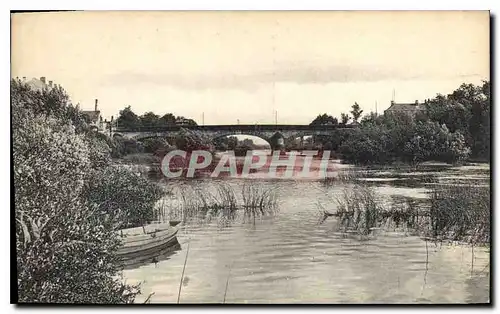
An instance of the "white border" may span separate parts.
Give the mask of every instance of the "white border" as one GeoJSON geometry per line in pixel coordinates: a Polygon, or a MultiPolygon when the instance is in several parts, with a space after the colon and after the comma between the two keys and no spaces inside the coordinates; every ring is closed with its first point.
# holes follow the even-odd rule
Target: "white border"
{"type": "MultiPolygon", "coordinates": [[[[262,1],[250,0],[214,0],[210,1],[198,0],[170,1],[166,4],[156,0],[142,0],[138,1],[124,0],[119,1],[99,0],[74,1],[54,0],[36,1],[32,0],[21,1],[6,1],[0,3],[2,9],[1,32],[6,44],[6,38],[10,38],[10,18],[7,14],[7,10],[47,10],[56,8],[60,9],[87,10],[489,10],[494,14],[499,12],[498,7],[500,1],[496,0],[455,0],[451,1],[415,0],[397,1],[381,0],[377,1],[367,0],[330,1],[310,0],[305,1],[267,0],[262,1]]],[[[0,138],[0,145],[3,149],[2,157],[3,173],[1,183],[2,199],[6,200],[10,199],[10,115],[9,102],[10,58],[10,45],[2,45],[2,71],[4,80],[1,85],[3,102],[0,107],[2,120],[0,138]]],[[[10,300],[10,287],[7,282],[10,277],[10,260],[4,257],[2,264],[4,282],[2,288],[1,294],[4,299],[2,303],[8,312],[14,311],[15,307],[7,305],[10,300]]],[[[3,216],[2,241],[2,252],[10,252],[10,236],[8,224],[10,220],[10,207],[5,206],[0,212],[3,216]]],[[[286,309],[271,308],[267,309],[251,308],[260,312],[282,310],[290,310],[286,309]]],[[[168,308],[155,308],[160,311],[176,312],[180,309],[168,308]]],[[[108,312],[110,308],[90,309],[94,312],[108,312]]],[[[321,308],[327,311],[344,311],[344,308],[321,308]]],[[[500,121],[500,110],[496,108],[494,120],[500,121]]],[[[142,312],[145,308],[133,308],[133,312],[142,312]]],[[[308,311],[315,308],[302,308],[295,308],[301,311],[308,311]]],[[[494,147],[498,147],[500,139],[497,136],[494,147]]],[[[207,308],[218,312],[221,308],[207,308]]],[[[51,313],[54,309],[41,309],[51,313]]],[[[495,298],[498,303],[498,286],[495,298]]],[[[419,311],[428,311],[428,308],[420,308],[419,311]]],[[[73,308],[62,308],[63,312],[73,308]]],[[[494,92],[498,87],[495,80],[494,92]]],[[[495,227],[499,226],[496,216],[495,227]]],[[[497,155],[494,162],[498,165],[497,155]]],[[[456,311],[452,308],[444,311],[456,311]]],[[[386,307],[378,310],[387,311],[386,307]]],[[[362,309],[349,309],[358,311],[362,309]]],[[[121,307],[115,310],[121,311],[121,307]]],[[[183,309],[191,311],[194,309],[183,309]]]]}

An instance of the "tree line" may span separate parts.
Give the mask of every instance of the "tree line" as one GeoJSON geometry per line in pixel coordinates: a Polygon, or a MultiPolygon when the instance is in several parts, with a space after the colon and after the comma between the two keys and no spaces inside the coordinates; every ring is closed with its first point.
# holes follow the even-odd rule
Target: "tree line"
{"type": "MultiPolygon", "coordinates": [[[[381,115],[371,112],[360,119],[358,128],[346,130],[338,130],[333,136],[317,136],[314,141],[318,143],[325,149],[338,151],[344,161],[363,164],[370,163],[387,163],[398,161],[415,163],[432,160],[454,163],[469,160],[490,161],[490,112],[491,108],[490,87],[490,81],[483,81],[482,85],[464,84],[448,95],[437,94],[434,98],[427,100],[421,105],[425,110],[417,111],[414,115],[396,112],[392,113],[387,112],[381,115]]],[[[328,125],[347,124],[351,118],[348,114],[342,113],[340,123],[336,117],[325,114],[319,115],[312,121],[310,125],[328,125]]],[[[356,102],[351,111],[353,121],[358,122],[363,111],[356,102]]]]}
{"type": "Polygon", "coordinates": [[[122,110],[120,110],[119,115],[116,121],[117,126],[122,128],[133,129],[137,129],[143,127],[157,127],[178,125],[195,126],[198,124],[192,119],[189,119],[182,116],[176,116],[171,113],[168,113],[162,116],[160,116],[152,112],[147,112],[140,116],[139,116],[132,111],[131,106],[127,106],[122,110]]]}

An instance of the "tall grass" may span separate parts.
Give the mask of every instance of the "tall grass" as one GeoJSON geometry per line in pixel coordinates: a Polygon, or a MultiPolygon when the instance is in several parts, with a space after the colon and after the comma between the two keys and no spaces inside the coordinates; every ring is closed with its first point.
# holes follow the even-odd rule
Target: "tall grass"
{"type": "Polygon", "coordinates": [[[327,176],[322,179],[322,181],[323,185],[328,186],[332,186],[338,184],[353,183],[358,181],[359,179],[364,178],[367,176],[367,171],[361,170],[356,170],[356,171],[348,169],[349,170],[344,170],[336,172],[332,175],[327,176]]]}
{"type": "Polygon", "coordinates": [[[245,217],[254,219],[258,216],[263,216],[267,214],[271,214],[275,212],[278,208],[277,203],[277,195],[273,189],[263,187],[262,185],[250,184],[244,184],[242,188],[243,208],[245,217]]]}
{"type": "Polygon", "coordinates": [[[344,229],[344,231],[354,231],[367,236],[374,228],[378,228],[382,221],[381,213],[383,209],[377,202],[374,191],[366,185],[357,184],[350,188],[345,188],[342,192],[341,196],[337,199],[338,204],[336,216],[338,216],[341,225],[344,229]]]}
{"type": "Polygon", "coordinates": [[[431,193],[429,213],[429,227],[427,231],[428,235],[436,239],[441,240],[463,241],[472,244],[484,244],[490,242],[490,215],[491,207],[489,186],[479,186],[468,184],[463,185],[451,185],[443,187],[435,187],[431,193]]]}
{"type": "Polygon", "coordinates": [[[391,227],[404,228],[427,239],[437,241],[456,241],[476,245],[487,245],[490,241],[490,191],[489,187],[480,186],[468,184],[462,185],[434,186],[431,190],[429,200],[423,206],[409,199],[394,206],[384,205],[369,185],[356,183],[344,189],[337,199],[338,205],[336,213],[330,214],[324,216],[336,216],[343,231],[354,231],[363,235],[369,235],[374,229],[391,227]]]}
{"type": "Polygon", "coordinates": [[[225,182],[215,182],[211,187],[189,186],[181,186],[176,194],[178,199],[178,206],[175,207],[172,202],[162,201],[158,206],[158,217],[166,217],[183,221],[194,220],[198,222],[209,222],[216,219],[219,224],[226,225],[234,221],[241,216],[245,219],[274,214],[278,211],[278,197],[274,190],[256,183],[244,184],[239,191],[238,186],[233,186],[225,182]]]}

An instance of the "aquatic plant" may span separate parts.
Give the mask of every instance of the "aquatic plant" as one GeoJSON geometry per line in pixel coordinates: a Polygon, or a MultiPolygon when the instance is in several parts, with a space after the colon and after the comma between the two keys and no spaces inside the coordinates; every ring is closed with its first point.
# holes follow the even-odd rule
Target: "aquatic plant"
{"type": "Polygon", "coordinates": [[[487,245],[490,241],[490,191],[489,186],[481,186],[469,184],[455,184],[443,186],[435,185],[431,189],[429,201],[420,204],[409,198],[391,205],[382,202],[382,200],[377,198],[373,188],[365,184],[356,183],[344,188],[341,194],[336,197],[338,205],[336,213],[329,213],[325,211],[323,221],[331,216],[337,217],[340,225],[345,232],[357,232],[363,235],[369,235],[373,229],[395,227],[423,236],[427,239],[435,241],[457,241],[474,245],[487,245]]]}
{"type": "Polygon", "coordinates": [[[446,240],[461,241],[476,245],[479,244],[486,244],[490,242],[490,224],[491,198],[489,186],[480,186],[469,184],[453,185],[433,187],[430,197],[429,220],[429,227],[426,233],[435,239],[440,240],[446,240]]]}
{"type": "Polygon", "coordinates": [[[243,208],[245,217],[250,217],[254,219],[255,222],[255,216],[263,216],[267,214],[271,214],[275,212],[278,208],[277,203],[277,195],[274,189],[264,187],[264,186],[251,182],[253,183],[245,183],[242,187],[243,208]]]}
{"type": "Polygon", "coordinates": [[[355,231],[363,235],[368,235],[374,228],[378,228],[382,221],[382,217],[381,213],[383,209],[380,205],[372,188],[365,184],[356,184],[351,187],[344,188],[341,195],[337,199],[338,205],[336,215],[345,231],[355,231]]]}
{"type": "Polygon", "coordinates": [[[183,221],[194,219],[198,222],[209,222],[215,218],[220,225],[227,225],[239,217],[239,213],[243,213],[243,217],[254,217],[266,215],[271,215],[278,210],[277,195],[273,189],[261,185],[254,182],[244,184],[241,188],[241,195],[238,195],[237,189],[226,182],[222,181],[212,181],[215,183],[210,187],[185,185],[178,189],[175,194],[178,199],[178,206],[174,206],[172,201],[167,206],[167,202],[162,202],[158,209],[163,217],[167,216],[171,219],[179,219],[183,221]]]}

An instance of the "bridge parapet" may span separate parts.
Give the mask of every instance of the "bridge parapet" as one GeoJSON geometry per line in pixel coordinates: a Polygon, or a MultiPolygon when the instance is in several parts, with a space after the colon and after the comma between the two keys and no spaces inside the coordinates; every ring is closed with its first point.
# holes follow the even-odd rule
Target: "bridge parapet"
{"type": "Polygon", "coordinates": [[[114,133],[121,134],[129,138],[133,138],[139,140],[154,137],[169,137],[173,136],[182,129],[184,129],[201,132],[212,139],[225,136],[238,135],[243,134],[256,136],[268,141],[276,132],[280,133],[286,138],[314,135],[329,135],[339,129],[351,129],[355,126],[347,125],[318,125],[314,126],[306,125],[281,125],[272,124],[268,125],[215,125],[193,126],[179,126],[179,125],[155,127],[123,128],[115,128],[114,133]]]}

